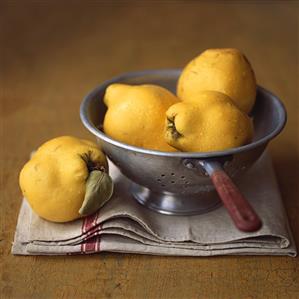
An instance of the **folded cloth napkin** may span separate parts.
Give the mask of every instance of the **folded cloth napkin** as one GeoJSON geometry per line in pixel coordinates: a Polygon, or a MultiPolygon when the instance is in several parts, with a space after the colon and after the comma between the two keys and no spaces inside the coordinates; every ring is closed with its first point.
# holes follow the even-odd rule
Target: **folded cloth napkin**
{"type": "Polygon", "coordinates": [[[110,201],[98,212],[86,218],[63,224],[52,223],[39,218],[30,208],[24,199],[22,203],[12,249],[12,254],[33,255],[55,255],[95,253],[105,251],[129,253],[164,255],[191,256],[238,255],[282,255],[297,256],[296,248],[280,196],[273,170],[270,157],[265,153],[246,174],[238,184],[245,197],[249,200],[263,221],[263,226],[259,231],[252,233],[241,232],[235,228],[228,214],[223,206],[205,214],[193,216],[173,216],[161,215],[142,206],[133,199],[129,192],[130,181],[121,174],[117,167],[110,163],[110,173],[115,183],[115,192],[110,201]]]}

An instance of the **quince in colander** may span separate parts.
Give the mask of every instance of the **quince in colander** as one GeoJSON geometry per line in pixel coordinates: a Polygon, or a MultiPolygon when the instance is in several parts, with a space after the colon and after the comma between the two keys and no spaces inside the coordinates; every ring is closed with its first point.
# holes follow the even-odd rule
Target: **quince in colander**
{"type": "Polygon", "coordinates": [[[254,72],[246,56],[237,49],[231,48],[226,48],[222,49],[209,49],[205,51],[188,63],[184,69],[179,79],[177,89],[177,94],[180,99],[184,101],[192,101],[194,97],[196,98],[198,93],[205,90],[214,90],[225,94],[230,97],[237,107],[246,113],[249,113],[254,105],[256,97],[256,80],[254,72]]]}
{"type": "Polygon", "coordinates": [[[165,138],[167,143],[181,151],[200,152],[219,151],[241,146],[251,141],[253,134],[253,128],[251,120],[247,115],[239,109],[229,97],[222,93],[215,91],[206,91],[198,93],[192,100],[181,102],[171,106],[166,113],[167,118],[165,128],[165,138]]]}
{"type": "Polygon", "coordinates": [[[142,85],[112,84],[106,89],[104,101],[108,108],[104,120],[104,132],[111,137],[117,140],[134,146],[162,151],[174,151],[176,150],[165,142],[163,134],[164,130],[165,113],[168,108],[179,101],[177,97],[165,88],[155,85],[146,84],[142,85]]]}

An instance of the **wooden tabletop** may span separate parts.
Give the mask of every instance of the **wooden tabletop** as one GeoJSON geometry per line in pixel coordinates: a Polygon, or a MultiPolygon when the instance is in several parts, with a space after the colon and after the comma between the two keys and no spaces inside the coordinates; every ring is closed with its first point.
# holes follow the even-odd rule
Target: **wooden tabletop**
{"type": "Polygon", "coordinates": [[[199,2],[154,1],[140,2],[66,1],[63,5],[56,1],[0,1],[1,39],[0,43],[1,105],[1,210],[1,234],[0,238],[1,258],[1,298],[197,298],[299,298],[299,277],[298,258],[257,256],[199,258],[150,256],[106,253],[88,256],[46,257],[14,256],[10,254],[21,198],[21,193],[18,186],[18,173],[28,158],[30,151],[45,141],[56,136],[68,134],[93,139],[80,122],[78,110],[81,100],[86,93],[104,80],[126,71],[159,68],[181,67],[192,58],[206,48],[219,47],[237,47],[247,54],[256,72],[258,83],[274,92],[283,100],[288,111],[288,122],[284,131],[270,146],[282,196],[297,244],[299,239],[298,195],[299,175],[299,150],[298,37],[298,1],[263,1],[199,2]]]}

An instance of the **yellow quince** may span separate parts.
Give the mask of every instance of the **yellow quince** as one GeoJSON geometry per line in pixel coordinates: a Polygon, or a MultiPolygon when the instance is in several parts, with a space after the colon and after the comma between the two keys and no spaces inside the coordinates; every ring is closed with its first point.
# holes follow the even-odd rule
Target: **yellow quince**
{"type": "Polygon", "coordinates": [[[256,94],[256,81],[254,72],[248,60],[238,49],[228,48],[222,49],[208,49],[188,63],[184,69],[179,79],[177,87],[177,94],[180,99],[184,101],[188,101],[197,98],[197,94],[204,90],[213,90],[221,92],[229,96],[240,109],[247,113],[250,112],[255,102],[256,94]]]}
{"type": "Polygon", "coordinates": [[[175,151],[175,149],[168,145],[164,139],[164,131],[165,113],[168,108],[179,101],[178,98],[165,88],[154,85],[138,85],[116,84],[111,84],[107,89],[104,97],[104,101],[108,109],[105,115],[103,126],[105,133],[111,137],[117,140],[130,145],[150,149],[162,151],[175,151]]]}
{"type": "Polygon", "coordinates": [[[192,101],[183,101],[172,106],[166,111],[167,118],[165,130],[165,138],[167,143],[181,151],[200,152],[219,151],[243,145],[251,141],[253,133],[253,127],[250,119],[245,113],[238,109],[230,98],[224,94],[216,91],[205,91],[197,94],[192,101]]]}
{"type": "Polygon", "coordinates": [[[24,166],[20,173],[19,182],[22,192],[33,210],[41,217],[47,220],[57,222],[64,222],[73,220],[86,215],[92,214],[100,207],[111,197],[113,189],[112,181],[108,174],[108,164],[105,156],[94,142],[84,140],[69,136],[62,136],[51,140],[40,146],[29,161],[24,166]]]}

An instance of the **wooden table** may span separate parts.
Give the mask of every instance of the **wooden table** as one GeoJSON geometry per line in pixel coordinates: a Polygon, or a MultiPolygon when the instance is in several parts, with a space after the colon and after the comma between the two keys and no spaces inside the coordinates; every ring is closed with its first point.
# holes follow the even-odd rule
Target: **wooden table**
{"type": "Polygon", "coordinates": [[[298,103],[298,2],[263,1],[259,2],[177,2],[173,1],[131,2],[121,2],[79,1],[60,4],[56,1],[0,1],[1,49],[0,61],[1,83],[1,234],[0,238],[1,258],[1,298],[193,298],[299,298],[299,276],[298,259],[287,257],[232,257],[193,258],[149,256],[105,253],[89,256],[34,257],[12,256],[10,252],[22,195],[18,187],[18,173],[28,157],[30,151],[46,140],[56,136],[69,134],[87,138],[92,138],[80,122],[78,110],[83,96],[92,88],[106,79],[123,72],[142,69],[182,67],[186,62],[206,48],[217,47],[236,47],[245,52],[253,64],[259,84],[268,88],[283,99],[289,114],[288,123],[283,133],[271,144],[270,148],[281,191],[295,238],[299,241],[298,168],[299,164],[298,103]]]}

